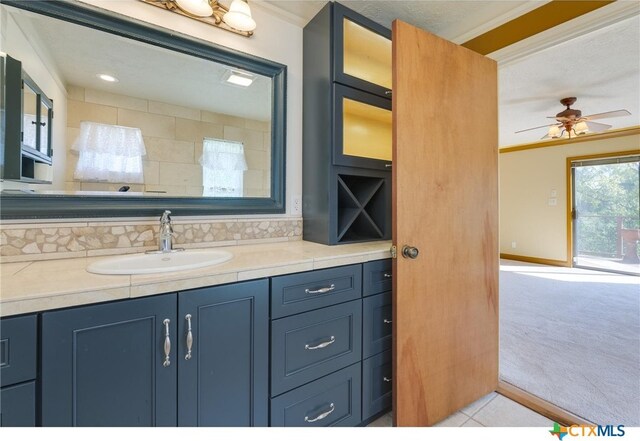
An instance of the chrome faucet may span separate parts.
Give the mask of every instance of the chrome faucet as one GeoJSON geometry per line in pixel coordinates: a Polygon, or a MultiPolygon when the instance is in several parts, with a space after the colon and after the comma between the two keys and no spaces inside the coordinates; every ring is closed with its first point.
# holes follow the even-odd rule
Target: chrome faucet
{"type": "Polygon", "coordinates": [[[174,233],[171,221],[171,211],[165,210],[160,219],[160,226],[158,242],[158,250],[154,251],[150,251],[146,253],[170,253],[183,250],[183,248],[172,248],[172,241],[174,233]]]}

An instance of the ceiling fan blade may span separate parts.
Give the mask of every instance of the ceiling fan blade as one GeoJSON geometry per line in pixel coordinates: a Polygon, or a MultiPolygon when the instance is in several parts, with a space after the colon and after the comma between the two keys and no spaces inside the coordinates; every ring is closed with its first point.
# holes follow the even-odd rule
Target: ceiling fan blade
{"type": "Polygon", "coordinates": [[[621,109],[621,110],[612,111],[584,116],[583,118],[588,120],[608,118],[624,116],[632,115],[629,111],[625,109],[621,109]]]}
{"type": "Polygon", "coordinates": [[[543,128],[545,128],[556,125],[557,124],[549,124],[541,126],[526,129],[520,130],[515,132],[515,133],[519,133],[532,130],[543,128]]]}
{"type": "Polygon", "coordinates": [[[594,132],[601,132],[607,130],[612,127],[611,125],[593,122],[591,121],[585,121],[588,127],[589,127],[589,131],[594,132]]]}
{"type": "Polygon", "coordinates": [[[559,121],[567,121],[571,120],[571,118],[563,117],[558,117],[554,116],[552,117],[550,116],[545,118],[552,119],[559,121]]]}

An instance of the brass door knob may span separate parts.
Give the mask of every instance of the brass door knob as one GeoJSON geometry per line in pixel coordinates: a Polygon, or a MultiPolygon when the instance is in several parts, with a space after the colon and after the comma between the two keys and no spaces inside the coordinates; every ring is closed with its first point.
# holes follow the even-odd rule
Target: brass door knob
{"type": "Polygon", "coordinates": [[[415,259],[417,258],[419,254],[419,250],[415,247],[414,247],[406,245],[402,247],[402,253],[403,257],[411,259],[415,259]]]}

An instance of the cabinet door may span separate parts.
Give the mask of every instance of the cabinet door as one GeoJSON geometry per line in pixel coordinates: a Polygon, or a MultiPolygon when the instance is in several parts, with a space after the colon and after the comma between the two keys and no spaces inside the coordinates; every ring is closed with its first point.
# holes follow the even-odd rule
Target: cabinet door
{"type": "Polygon", "coordinates": [[[45,313],[42,317],[42,426],[176,426],[177,382],[176,343],[176,294],[141,299],[131,300],[45,313]],[[169,341],[170,347],[168,362],[164,352],[169,341]],[[168,341],[165,333],[168,327],[168,341]]]}
{"type": "Polygon", "coordinates": [[[5,387],[0,389],[0,427],[35,427],[36,423],[36,392],[35,381],[31,381],[26,383],[5,387]]]}
{"type": "Polygon", "coordinates": [[[180,338],[179,365],[179,390],[178,421],[180,426],[266,426],[268,422],[268,325],[269,287],[267,279],[230,285],[193,290],[179,294],[179,334],[180,338]],[[189,321],[191,328],[192,343],[190,355],[188,351],[189,321]]]}
{"type": "Polygon", "coordinates": [[[392,158],[392,120],[391,101],[365,92],[334,84],[334,164],[343,166],[369,168],[390,171],[392,158]]]}
{"type": "Polygon", "coordinates": [[[334,45],[333,49],[334,67],[334,81],[381,96],[390,98],[392,83],[392,46],[390,30],[367,18],[339,4],[334,3],[334,45]]]}

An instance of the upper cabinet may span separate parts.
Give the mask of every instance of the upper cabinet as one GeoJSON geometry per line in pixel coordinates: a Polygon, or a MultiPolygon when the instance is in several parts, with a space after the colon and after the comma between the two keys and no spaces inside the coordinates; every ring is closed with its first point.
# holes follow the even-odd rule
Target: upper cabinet
{"type": "Polygon", "coordinates": [[[391,239],[391,226],[392,106],[391,96],[392,74],[391,31],[337,3],[330,2],[304,27],[303,38],[304,93],[303,98],[303,230],[305,240],[329,244],[391,239]]]}
{"type": "Polygon", "coordinates": [[[392,85],[392,54],[391,31],[335,2],[333,11],[334,61],[334,81],[352,87],[384,97],[390,98],[392,85]]]}
{"type": "Polygon", "coordinates": [[[1,58],[0,75],[2,92],[2,122],[5,129],[3,135],[3,150],[1,155],[2,165],[1,179],[21,181],[31,183],[51,183],[52,148],[51,143],[52,133],[53,103],[30,76],[23,70],[21,62],[7,55],[1,58]]]}
{"type": "Polygon", "coordinates": [[[389,170],[391,166],[392,154],[392,120],[391,101],[359,90],[335,84],[334,89],[334,164],[345,166],[389,170]]]}
{"type": "Polygon", "coordinates": [[[391,239],[391,169],[392,149],[391,74],[391,32],[378,24],[337,3],[330,2],[305,26],[303,36],[304,56],[303,137],[303,231],[305,240],[333,245],[343,243],[391,239]]]}

